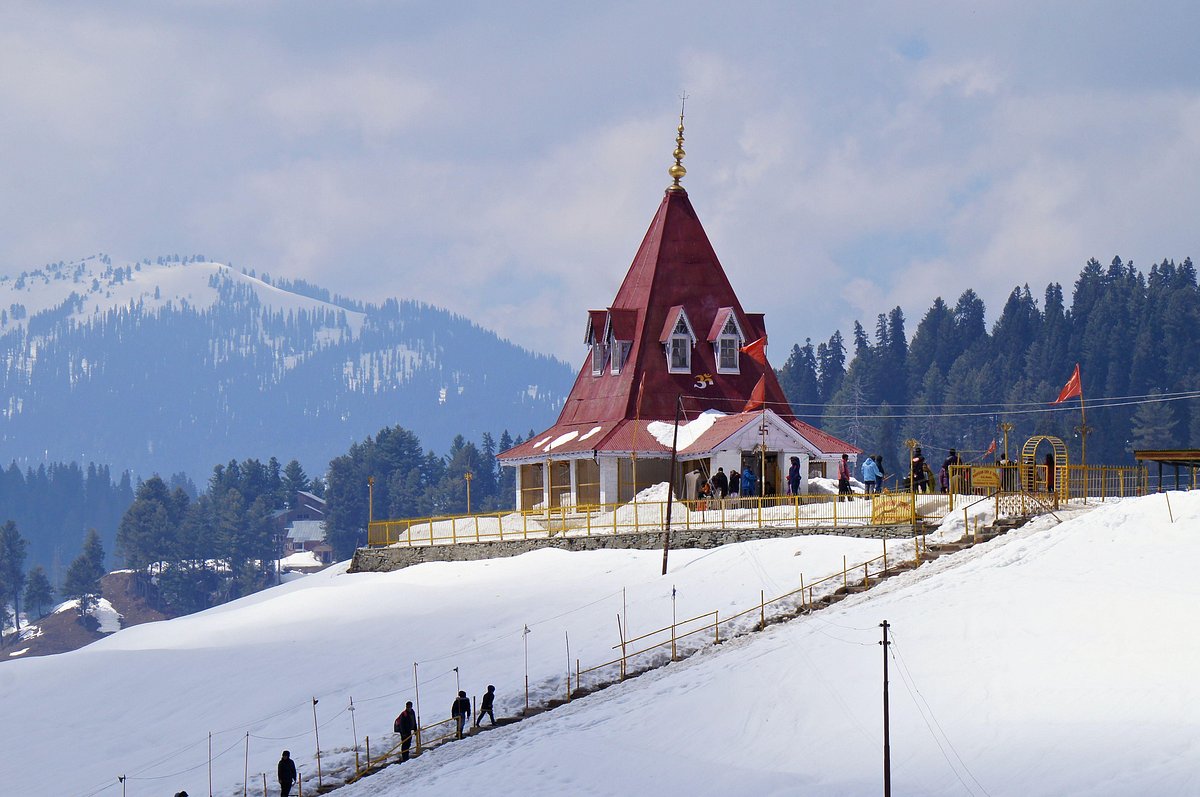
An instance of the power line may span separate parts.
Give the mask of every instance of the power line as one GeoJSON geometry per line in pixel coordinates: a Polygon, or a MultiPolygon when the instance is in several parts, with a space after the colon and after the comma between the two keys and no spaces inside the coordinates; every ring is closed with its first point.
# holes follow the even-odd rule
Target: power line
{"type": "Polygon", "coordinates": [[[982,793],[990,797],[989,793],[973,774],[938,721],[931,707],[917,686],[910,670],[900,653],[893,635],[892,644],[892,652],[906,687],[923,720],[955,776],[969,793],[974,794],[975,790],[963,779],[954,763],[947,754],[941,740],[944,739],[958,764],[967,774],[982,793]],[[934,732],[930,719],[937,726],[938,732],[934,732]]]}

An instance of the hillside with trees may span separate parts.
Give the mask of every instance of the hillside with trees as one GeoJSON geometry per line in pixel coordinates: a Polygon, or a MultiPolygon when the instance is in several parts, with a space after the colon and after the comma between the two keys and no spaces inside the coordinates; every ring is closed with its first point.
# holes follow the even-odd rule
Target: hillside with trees
{"type": "Polygon", "coordinates": [[[900,307],[878,316],[872,334],[856,322],[849,345],[835,332],[827,342],[794,346],[778,374],[796,413],[891,463],[907,461],[906,439],[919,440],[929,458],[943,455],[951,446],[967,452],[966,460],[982,457],[992,439],[1001,439],[1000,423],[1011,422],[1010,451],[1014,457],[1021,443],[1033,434],[1052,434],[1067,441],[1073,463],[1081,460],[1078,401],[1050,407],[1079,362],[1087,411],[1089,464],[1131,464],[1134,448],[1200,447],[1200,361],[1195,354],[1200,338],[1200,297],[1196,269],[1189,258],[1179,264],[1166,260],[1152,266],[1148,275],[1117,257],[1106,267],[1090,259],[1074,284],[1069,308],[1061,284],[1053,283],[1036,299],[1028,285],[1014,288],[989,331],[983,301],[969,289],[952,305],[937,297],[909,336],[900,307]]]}

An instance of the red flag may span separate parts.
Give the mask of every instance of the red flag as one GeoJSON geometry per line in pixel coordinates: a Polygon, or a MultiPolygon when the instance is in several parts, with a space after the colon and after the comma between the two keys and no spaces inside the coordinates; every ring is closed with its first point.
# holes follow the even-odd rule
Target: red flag
{"type": "Polygon", "coordinates": [[[1082,397],[1082,391],[1080,369],[1079,364],[1076,364],[1074,371],[1071,377],[1062,389],[1057,399],[1051,404],[1057,404],[1065,401],[1073,397],[1082,397]]]}
{"type": "Polygon", "coordinates": [[[985,453],[985,455],[990,455],[994,453],[997,449],[997,440],[993,439],[985,453]]]}
{"type": "Polygon", "coordinates": [[[768,339],[764,336],[740,348],[740,352],[744,353],[753,360],[761,365],[766,366],[767,362],[765,351],[768,339]]]}
{"type": "Polygon", "coordinates": [[[750,412],[762,408],[765,404],[765,374],[758,381],[752,391],[751,396],[743,411],[750,412]]]}

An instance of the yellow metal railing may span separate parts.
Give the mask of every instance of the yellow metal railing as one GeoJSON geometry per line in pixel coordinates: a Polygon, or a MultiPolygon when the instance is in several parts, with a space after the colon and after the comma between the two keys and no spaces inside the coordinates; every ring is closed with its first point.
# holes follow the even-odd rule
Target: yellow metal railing
{"type": "MultiPolygon", "coordinates": [[[[936,521],[955,510],[956,497],[997,495],[997,514],[1002,514],[999,498],[1027,493],[1051,507],[1065,501],[1114,498],[1145,494],[1148,488],[1148,470],[1142,466],[1064,466],[1049,472],[1045,466],[1017,466],[955,466],[948,476],[954,492],[857,494],[850,497],[826,495],[747,497],[672,502],[672,529],[688,531],[712,531],[741,528],[829,528],[914,524],[920,520],[936,521]]],[[[589,536],[662,531],[666,521],[666,501],[562,506],[519,511],[374,521],[368,528],[368,546],[377,547],[399,544],[415,546],[535,539],[563,536],[589,536]]],[[[1019,514],[1037,513],[1038,501],[1027,500],[1019,514]]]]}
{"type": "MultiPolygon", "coordinates": [[[[368,546],[373,547],[392,545],[433,545],[545,538],[559,536],[585,536],[660,531],[665,527],[667,502],[648,502],[566,506],[522,511],[375,521],[368,528],[368,546]]],[[[848,498],[829,495],[774,496],[715,499],[672,502],[672,529],[687,531],[714,531],[731,528],[812,528],[910,524],[916,519],[939,519],[950,509],[946,495],[932,494],[885,493],[876,495],[857,494],[848,498]]]]}
{"type": "Polygon", "coordinates": [[[719,611],[707,612],[637,636],[621,640],[612,650],[620,650],[620,655],[610,660],[586,668],[576,659],[576,688],[583,686],[585,676],[593,675],[593,686],[604,681],[604,672],[611,672],[617,679],[625,679],[636,666],[639,659],[649,668],[669,656],[671,661],[679,659],[681,643],[689,641],[689,649],[701,647],[709,642],[720,644],[724,627],[724,638],[728,639],[740,632],[760,629],[766,626],[768,618],[775,619],[780,615],[773,611],[768,616],[768,608],[780,607],[785,611],[810,611],[829,596],[848,593],[857,588],[870,588],[873,579],[878,580],[894,569],[921,564],[925,542],[923,536],[914,535],[912,553],[901,559],[893,555],[889,561],[886,536],[882,539],[883,555],[852,566],[843,558],[843,569],[805,585],[802,575],[800,588],[768,600],[760,590],[760,601],[741,611],[721,618],[719,611]],[[756,615],[758,620],[746,629],[746,620],[756,615]]]}

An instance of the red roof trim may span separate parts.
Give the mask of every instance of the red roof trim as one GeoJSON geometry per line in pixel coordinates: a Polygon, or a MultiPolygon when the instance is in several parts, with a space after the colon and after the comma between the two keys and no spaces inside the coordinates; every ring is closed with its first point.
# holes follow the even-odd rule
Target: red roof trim
{"type": "Polygon", "coordinates": [[[666,318],[659,342],[664,344],[668,342],[681,315],[683,316],[685,324],[688,328],[689,332],[694,341],[695,337],[691,323],[686,314],[683,305],[675,305],[670,308],[667,314],[666,318]]]}
{"type": "Polygon", "coordinates": [[[608,312],[605,310],[589,310],[587,328],[585,334],[585,345],[591,345],[596,342],[598,336],[597,331],[602,335],[607,325],[607,320],[608,312]]]}
{"type": "Polygon", "coordinates": [[[636,328],[639,311],[634,309],[610,308],[608,312],[608,328],[605,334],[615,340],[628,341],[633,341],[636,335],[636,328]]]}
{"type": "Polygon", "coordinates": [[[716,342],[728,320],[733,314],[735,326],[737,326],[740,334],[744,337],[744,333],[737,321],[734,308],[730,307],[719,308],[709,332],[707,341],[711,343],[716,342]]]}

